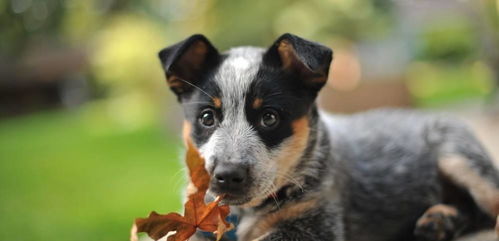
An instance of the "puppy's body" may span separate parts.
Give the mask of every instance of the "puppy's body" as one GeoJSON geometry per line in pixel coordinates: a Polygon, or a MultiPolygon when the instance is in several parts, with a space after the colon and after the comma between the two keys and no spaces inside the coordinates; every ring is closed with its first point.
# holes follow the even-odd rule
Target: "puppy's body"
{"type": "Polygon", "coordinates": [[[499,175],[486,153],[467,128],[458,122],[442,117],[401,110],[379,110],[351,116],[334,116],[319,112],[315,103],[316,94],[326,82],[332,53],[327,47],[285,33],[269,49],[249,48],[236,48],[221,55],[203,36],[195,35],[160,52],[160,56],[166,71],[168,83],[183,106],[186,119],[184,137],[196,145],[206,161],[206,168],[211,175],[210,194],[216,195],[224,194],[224,202],[233,206],[239,220],[237,231],[238,240],[346,240],[353,241],[450,240],[461,233],[492,225],[492,218],[499,214],[499,175]]]}
{"type": "MultiPolygon", "coordinates": [[[[414,111],[386,109],[367,112],[350,116],[338,116],[321,113],[317,126],[317,143],[310,143],[315,149],[316,157],[304,157],[300,162],[299,167],[308,166],[312,168],[303,172],[298,172],[293,179],[301,181],[306,194],[302,194],[301,187],[294,186],[277,200],[270,198],[261,206],[243,212],[242,218],[243,228],[237,232],[241,238],[249,232],[248,241],[266,232],[258,230],[263,219],[274,219],[274,213],[278,213],[283,209],[282,218],[266,231],[282,226],[281,232],[270,232],[268,240],[345,240],[364,241],[416,240],[414,233],[416,223],[428,208],[443,203],[457,206],[462,212],[462,216],[452,228],[457,232],[448,238],[456,237],[460,234],[486,227],[492,227],[493,219],[485,213],[490,211],[485,207],[481,210],[463,186],[452,183],[451,177],[445,175],[446,170],[439,169],[439,161],[446,161],[447,156],[473,157],[478,159],[467,159],[469,166],[457,167],[480,177],[482,182],[494,184],[495,188],[484,191],[497,194],[498,177],[497,172],[480,145],[461,123],[442,116],[429,115],[414,111]],[[289,219],[287,207],[292,207],[300,203],[309,202],[310,198],[317,201],[309,210],[302,212],[293,219],[289,219]],[[245,215],[250,216],[251,224],[245,222],[245,215]],[[328,133],[321,137],[320,133],[328,133]]],[[[496,196],[490,199],[492,203],[499,201],[496,196]]],[[[428,232],[438,232],[441,230],[424,230],[428,232]]],[[[426,240],[439,240],[432,237],[426,240]]]]}

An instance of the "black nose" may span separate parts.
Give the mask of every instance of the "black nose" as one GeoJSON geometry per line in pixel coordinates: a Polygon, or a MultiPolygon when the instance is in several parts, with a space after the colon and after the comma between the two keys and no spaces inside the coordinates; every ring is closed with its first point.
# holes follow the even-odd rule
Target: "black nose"
{"type": "Polygon", "coordinates": [[[248,172],[246,167],[240,165],[230,164],[224,164],[220,163],[222,164],[217,165],[214,171],[214,183],[219,192],[226,193],[230,193],[235,194],[243,190],[247,180],[248,172]]]}

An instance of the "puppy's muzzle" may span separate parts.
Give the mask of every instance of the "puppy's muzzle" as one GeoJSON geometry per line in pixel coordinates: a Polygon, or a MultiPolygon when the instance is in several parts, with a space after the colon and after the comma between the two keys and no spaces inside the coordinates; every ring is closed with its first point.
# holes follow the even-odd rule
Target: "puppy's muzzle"
{"type": "Polygon", "coordinates": [[[215,168],[213,172],[212,185],[212,190],[220,194],[225,194],[231,196],[239,196],[245,194],[245,190],[248,185],[249,181],[248,172],[248,167],[243,165],[236,164],[220,163],[215,168]]]}

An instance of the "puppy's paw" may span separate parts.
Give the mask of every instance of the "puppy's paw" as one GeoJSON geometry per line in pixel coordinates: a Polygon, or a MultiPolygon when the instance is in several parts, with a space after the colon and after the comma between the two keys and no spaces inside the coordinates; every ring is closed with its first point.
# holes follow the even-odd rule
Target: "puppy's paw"
{"type": "Polygon", "coordinates": [[[455,236],[457,232],[456,228],[456,224],[458,217],[458,211],[453,207],[441,204],[433,206],[424,213],[422,217],[420,217],[416,224],[416,227],[414,231],[414,234],[418,241],[447,241],[452,240],[455,236]]]}

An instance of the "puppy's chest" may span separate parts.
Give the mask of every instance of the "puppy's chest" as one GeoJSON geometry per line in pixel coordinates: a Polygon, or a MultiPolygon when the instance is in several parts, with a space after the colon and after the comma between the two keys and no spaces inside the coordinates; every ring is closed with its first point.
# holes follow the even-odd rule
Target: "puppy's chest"
{"type": "Polygon", "coordinates": [[[308,211],[316,208],[319,202],[318,199],[313,199],[305,200],[300,202],[292,203],[280,207],[279,209],[270,211],[255,211],[251,209],[240,209],[239,223],[237,226],[237,232],[238,240],[242,241],[253,240],[260,240],[270,233],[276,230],[279,224],[285,222],[289,222],[297,218],[304,217],[308,211]]]}
{"type": "Polygon", "coordinates": [[[237,231],[236,232],[239,241],[252,240],[264,235],[267,230],[264,230],[265,227],[258,227],[258,221],[262,219],[262,216],[255,213],[251,211],[246,210],[246,212],[238,217],[237,231]]]}

